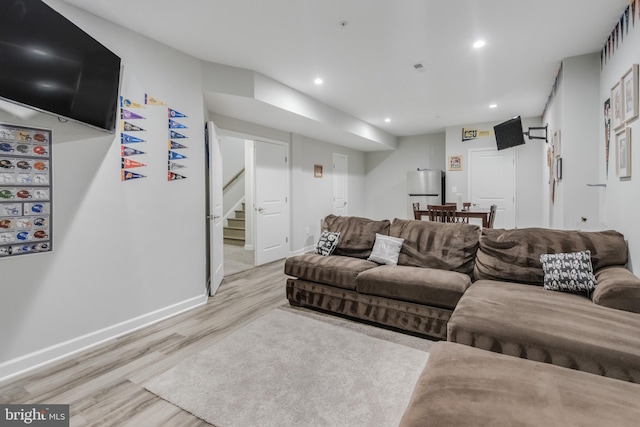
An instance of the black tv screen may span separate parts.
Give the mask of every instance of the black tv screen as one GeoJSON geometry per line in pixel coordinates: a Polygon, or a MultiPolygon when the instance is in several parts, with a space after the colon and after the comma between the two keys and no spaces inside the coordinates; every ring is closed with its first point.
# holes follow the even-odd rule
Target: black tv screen
{"type": "Polygon", "coordinates": [[[108,131],[115,131],[121,63],[120,58],[70,21],[40,0],[1,0],[0,5],[0,97],[6,100],[87,124],[108,131]]]}
{"type": "Polygon", "coordinates": [[[498,150],[501,150],[512,147],[525,144],[525,141],[522,128],[521,118],[519,116],[494,126],[494,132],[498,150]]]}

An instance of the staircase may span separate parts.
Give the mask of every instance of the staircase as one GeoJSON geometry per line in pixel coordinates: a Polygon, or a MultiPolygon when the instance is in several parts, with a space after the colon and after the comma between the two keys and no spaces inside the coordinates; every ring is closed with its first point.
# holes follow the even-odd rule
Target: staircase
{"type": "Polygon", "coordinates": [[[234,214],[235,218],[227,218],[228,225],[224,227],[223,234],[225,244],[228,244],[240,246],[245,246],[245,203],[242,203],[242,210],[235,210],[234,214]]]}

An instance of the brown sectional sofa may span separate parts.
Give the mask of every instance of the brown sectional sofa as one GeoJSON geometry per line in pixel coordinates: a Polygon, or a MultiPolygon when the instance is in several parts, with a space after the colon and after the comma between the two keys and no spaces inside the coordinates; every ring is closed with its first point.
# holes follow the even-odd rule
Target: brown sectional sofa
{"type": "Polygon", "coordinates": [[[465,224],[439,224],[422,221],[394,220],[392,225],[388,220],[378,221],[355,217],[339,217],[330,215],[324,219],[323,228],[341,233],[338,244],[332,256],[327,256],[311,253],[288,258],[285,263],[285,273],[292,277],[287,279],[286,295],[292,305],[307,306],[404,330],[413,333],[442,339],[446,339],[446,326],[456,304],[471,284],[475,253],[478,246],[479,230],[477,226],[465,224]],[[382,266],[367,260],[374,245],[376,233],[405,238],[397,266],[386,265],[382,266]]]}
{"type": "Polygon", "coordinates": [[[408,220],[381,221],[329,215],[322,224],[325,229],[342,232],[334,256],[307,254],[289,258],[285,264],[287,296],[291,304],[311,307],[449,341],[437,343],[419,380],[401,426],[454,425],[633,425],[640,417],[640,384],[640,362],[640,279],[626,269],[628,250],[623,236],[615,231],[587,232],[534,228],[510,230],[484,229],[464,224],[446,224],[408,220]],[[544,289],[540,255],[573,252],[589,249],[597,286],[590,296],[544,289]],[[379,265],[367,260],[375,239],[375,233],[405,238],[397,266],[379,265]]]}

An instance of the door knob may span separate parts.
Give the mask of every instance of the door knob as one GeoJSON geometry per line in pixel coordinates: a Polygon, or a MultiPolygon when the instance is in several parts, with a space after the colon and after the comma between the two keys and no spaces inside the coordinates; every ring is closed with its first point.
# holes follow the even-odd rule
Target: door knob
{"type": "Polygon", "coordinates": [[[261,207],[259,207],[258,210],[259,213],[264,213],[265,211],[265,209],[261,207]]]}

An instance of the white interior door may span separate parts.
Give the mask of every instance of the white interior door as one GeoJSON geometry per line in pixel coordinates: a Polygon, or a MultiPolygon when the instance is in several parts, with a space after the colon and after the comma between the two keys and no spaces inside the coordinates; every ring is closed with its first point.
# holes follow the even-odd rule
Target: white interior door
{"type": "Polygon", "coordinates": [[[289,227],[288,196],[289,190],[287,161],[288,145],[261,141],[255,140],[255,190],[256,246],[255,250],[256,266],[287,257],[289,253],[289,227]]]}
{"type": "Polygon", "coordinates": [[[215,294],[224,276],[223,223],[223,197],[222,166],[221,147],[220,140],[217,134],[214,122],[208,122],[206,128],[206,140],[208,151],[208,195],[209,199],[207,216],[208,222],[209,244],[209,255],[208,259],[210,283],[210,296],[215,294]]]}
{"type": "Polygon", "coordinates": [[[347,187],[348,171],[347,172],[348,159],[346,155],[335,153],[333,153],[333,215],[344,216],[348,215],[347,187]]]}
{"type": "Polygon", "coordinates": [[[497,209],[494,228],[515,228],[515,166],[514,149],[498,150],[491,149],[483,150],[478,150],[469,150],[469,179],[470,201],[479,207],[488,208],[493,204],[497,204],[497,209]]]}

